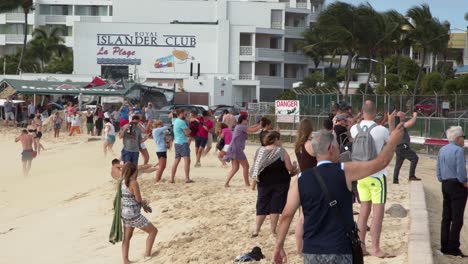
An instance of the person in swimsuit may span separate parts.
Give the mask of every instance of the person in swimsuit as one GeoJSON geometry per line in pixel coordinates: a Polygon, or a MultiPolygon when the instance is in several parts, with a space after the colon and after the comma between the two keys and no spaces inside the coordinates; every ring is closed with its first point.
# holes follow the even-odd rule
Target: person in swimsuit
{"type": "Polygon", "coordinates": [[[146,241],[145,260],[150,259],[153,245],[158,232],[157,228],[140,213],[142,206],[146,213],[151,211],[151,209],[146,201],[142,199],[139,185],[137,180],[138,170],[136,165],[131,162],[124,163],[122,170],[122,181],[121,185],[122,195],[122,212],[121,216],[124,227],[124,233],[122,245],[122,253],[124,264],[129,264],[129,248],[131,239],[135,228],[139,228],[149,234],[146,241]]]}
{"type": "MultiPolygon", "coordinates": [[[[316,167],[317,163],[317,160],[313,151],[311,141],[313,129],[312,122],[311,120],[306,118],[301,121],[299,127],[297,131],[297,139],[295,145],[295,152],[296,158],[298,162],[300,171],[304,171],[308,169],[316,167]]],[[[304,230],[303,226],[304,222],[304,216],[302,211],[300,208],[299,217],[295,230],[295,234],[297,250],[297,254],[301,255],[303,247],[303,236],[304,230]]]]}
{"type": "Polygon", "coordinates": [[[38,148],[37,149],[37,154],[39,155],[41,151],[42,150],[46,150],[40,142],[41,137],[42,139],[42,127],[43,123],[41,119],[41,114],[36,114],[34,121],[37,131],[36,132],[36,139],[38,148]]]}
{"type": "Polygon", "coordinates": [[[104,150],[104,155],[107,156],[107,151],[111,151],[113,155],[114,153],[112,148],[115,141],[116,139],[115,134],[116,136],[115,128],[110,119],[108,118],[106,118],[104,119],[105,125],[104,133],[105,137],[105,141],[103,146],[104,150]]]}
{"type": "Polygon", "coordinates": [[[138,124],[138,125],[140,128],[142,136],[142,140],[140,144],[140,148],[139,150],[144,160],[144,165],[148,164],[150,158],[149,153],[146,146],[144,142],[148,139],[147,123],[146,119],[142,114],[138,114],[140,117],[140,121],[138,124]]]}
{"type": "Polygon", "coordinates": [[[167,153],[166,134],[169,133],[169,127],[167,126],[163,126],[163,125],[162,121],[158,120],[156,120],[153,124],[152,137],[156,144],[156,153],[158,158],[159,164],[159,168],[157,172],[156,173],[156,183],[160,181],[162,177],[162,175],[166,167],[167,157],[167,153]]]}
{"type": "Polygon", "coordinates": [[[58,138],[59,136],[60,131],[62,123],[63,123],[63,119],[60,117],[59,112],[55,112],[53,119],[54,129],[54,138],[58,138]]]}
{"type": "Polygon", "coordinates": [[[93,136],[94,136],[94,114],[88,106],[86,114],[86,120],[87,134],[93,136]]]}
{"type": "Polygon", "coordinates": [[[27,130],[23,129],[18,137],[15,138],[15,142],[21,142],[22,146],[22,161],[23,175],[27,177],[29,173],[31,168],[32,161],[35,156],[35,152],[34,149],[38,149],[37,148],[36,142],[34,138],[30,133],[29,135],[27,130]]]}
{"type": "Polygon", "coordinates": [[[249,176],[249,164],[246,156],[244,152],[245,146],[246,141],[248,137],[248,133],[254,133],[261,129],[261,125],[257,124],[249,127],[247,117],[246,115],[241,115],[236,126],[234,130],[233,137],[228,150],[224,156],[223,160],[228,161],[232,161],[232,170],[228,173],[224,187],[229,187],[230,181],[237,172],[242,165],[243,170],[243,174],[245,186],[250,187],[249,176]]]}

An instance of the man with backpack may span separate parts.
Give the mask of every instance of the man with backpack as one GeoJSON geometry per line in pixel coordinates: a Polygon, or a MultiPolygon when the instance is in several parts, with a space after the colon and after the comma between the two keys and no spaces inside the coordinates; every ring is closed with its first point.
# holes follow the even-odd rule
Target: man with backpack
{"type": "MultiPolygon", "coordinates": [[[[380,238],[387,194],[386,180],[387,170],[385,168],[380,171],[358,181],[357,187],[361,203],[358,221],[359,236],[361,241],[365,241],[368,219],[372,210],[373,212],[373,219],[370,227],[370,231],[372,243],[370,254],[377,257],[382,258],[395,257],[380,250],[380,238]]],[[[381,125],[377,125],[374,121],[377,111],[374,102],[370,100],[366,100],[362,108],[363,120],[359,123],[354,125],[350,130],[353,141],[353,148],[351,157],[353,161],[367,161],[375,159],[389,140],[389,130],[381,125]]],[[[364,254],[368,254],[364,243],[362,249],[364,254]]],[[[393,112],[389,120],[394,120],[395,112],[393,112]]],[[[394,125],[392,121],[389,124],[391,131],[394,125]]]]}

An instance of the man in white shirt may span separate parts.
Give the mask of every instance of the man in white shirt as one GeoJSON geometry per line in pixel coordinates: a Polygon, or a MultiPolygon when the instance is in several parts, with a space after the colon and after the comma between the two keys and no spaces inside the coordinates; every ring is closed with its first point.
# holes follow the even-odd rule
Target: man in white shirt
{"type": "MultiPolygon", "coordinates": [[[[358,221],[359,237],[364,243],[367,230],[367,222],[372,208],[373,214],[373,218],[370,229],[372,244],[370,254],[380,258],[395,257],[380,250],[380,238],[385,207],[387,186],[386,181],[387,169],[385,168],[378,172],[358,181],[357,187],[361,203],[358,221]]],[[[375,104],[370,100],[366,100],[362,108],[363,119],[359,124],[355,124],[350,130],[352,139],[355,139],[358,134],[358,127],[363,128],[367,127],[367,129],[371,128],[370,133],[374,141],[377,155],[381,152],[384,146],[389,140],[389,130],[381,125],[377,125],[374,121],[377,112],[375,104]]],[[[363,243],[362,247],[364,254],[368,254],[365,246],[363,243]]],[[[395,111],[390,119],[394,120],[395,111]]],[[[390,129],[395,125],[392,122],[390,129]]]]}

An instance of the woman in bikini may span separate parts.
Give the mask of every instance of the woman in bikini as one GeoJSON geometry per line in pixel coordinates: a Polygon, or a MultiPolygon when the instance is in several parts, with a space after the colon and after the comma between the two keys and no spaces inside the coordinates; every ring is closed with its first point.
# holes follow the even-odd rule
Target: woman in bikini
{"type": "Polygon", "coordinates": [[[62,123],[63,123],[63,119],[60,117],[59,112],[55,112],[53,119],[54,129],[54,138],[58,138],[59,136],[60,131],[62,123]]]}

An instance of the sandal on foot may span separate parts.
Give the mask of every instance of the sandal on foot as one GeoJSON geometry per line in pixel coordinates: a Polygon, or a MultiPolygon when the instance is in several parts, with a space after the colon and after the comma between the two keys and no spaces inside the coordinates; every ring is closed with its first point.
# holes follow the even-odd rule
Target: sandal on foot
{"type": "Polygon", "coordinates": [[[194,181],[193,180],[189,180],[184,183],[194,183],[194,181]]]}
{"type": "Polygon", "coordinates": [[[253,238],[258,237],[259,233],[255,233],[255,232],[251,234],[251,238],[253,238]]]}

